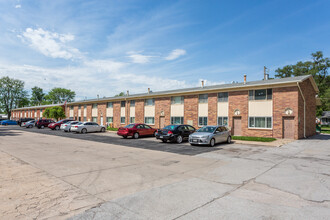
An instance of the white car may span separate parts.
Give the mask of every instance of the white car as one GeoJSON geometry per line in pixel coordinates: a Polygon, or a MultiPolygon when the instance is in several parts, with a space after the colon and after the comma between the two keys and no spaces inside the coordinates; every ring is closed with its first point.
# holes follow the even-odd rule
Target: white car
{"type": "Polygon", "coordinates": [[[70,132],[71,130],[72,125],[74,125],[79,123],[81,122],[75,121],[68,121],[67,123],[63,123],[60,128],[60,130],[64,130],[66,132],[70,132]]]}
{"type": "Polygon", "coordinates": [[[97,124],[98,123],[92,122],[81,122],[75,125],[71,126],[71,132],[81,133],[96,132],[105,132],[106,130],[105,126],[97,124]]]}

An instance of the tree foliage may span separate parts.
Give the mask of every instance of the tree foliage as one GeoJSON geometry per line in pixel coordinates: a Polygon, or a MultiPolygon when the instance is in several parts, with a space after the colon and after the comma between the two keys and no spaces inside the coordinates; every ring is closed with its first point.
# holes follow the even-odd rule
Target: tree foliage
{"type": "Polygon", "coordinates": [[[330,58],[323,58],[323,54],[320,50],[316,52],[311,54],[313,60],[307,61],[300,61],[293,65],[287,65],[282,68],[278,68],[275,72],[276,72],[275,77],[277,78],[281,78],[295,76],[308,75],[312,75],[319,89],[319,93],[318,96],[320,97],[322,105],[317,107],[317,115],[319,116],[323,113],[321,112],[329,110],[330,104],[330,89],[329,91],[330,83],[330,77],[328,73],[328,70],[330,66],[330,58]]]}
{"type": "Polygon", "coordinates": [[[75,92],[68,89],[62,88],[54,88],[44,97],[48,99],[47,100],[52,102],[53,103],[61,103],[66,102],[64,101],[70,102],[74,101],[75,95],[76,95],[75,92]]]}
{"type": "Polygon", "coordinates": [[[123,92],[118,93],[120,94],[115,95],[115,97],[125,96],[125,93],[123,92]]]}
{"type": "Polygon", "coordinates": [[[3,77],[1,78],[0,79],[0,108],[4,110],[4,111],[8,116],[8,118],[10,118],[12,109],[23,106],[22,105],[23,101],[25,102],[27,98],[27,94],[24,90],[24,82],[20,80],[14,79],[7,77],[3,77]]]}
{"type": "Polygon", "coordinates": [[[60,106],[56,106],[52,107],[46,108],[43,114],[44,117],[49,118],[53,118],[57,120],[60,118],[65,118],[66,116],[64,111],[62,107],[60,106]]]}
{"type": "Polygon", "coordinates": [[[30,101],[31,105],[40,105],[44,102],[45,94],[43,91],[43,89],[39,87],[36,86],[31,89],[32,91],[31,97],[30,101]]]}

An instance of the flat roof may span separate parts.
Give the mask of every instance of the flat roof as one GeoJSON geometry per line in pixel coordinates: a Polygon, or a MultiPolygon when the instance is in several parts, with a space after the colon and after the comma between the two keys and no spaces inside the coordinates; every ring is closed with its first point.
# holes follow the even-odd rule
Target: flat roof
{"type": "Polygon", "coordinates": [[[61,103],[57,104],[52,104],[46,105],[32,106],[17,108],[13,110],[29,109],[33,109],[44,108],[56,106],[60,106],[64,105],[64,103],[61,103]]]}

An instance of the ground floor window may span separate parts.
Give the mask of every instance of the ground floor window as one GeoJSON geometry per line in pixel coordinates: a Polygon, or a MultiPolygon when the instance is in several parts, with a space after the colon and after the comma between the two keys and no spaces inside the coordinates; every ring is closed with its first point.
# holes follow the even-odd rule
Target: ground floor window
{"type": "Polygon", "coordinates": [[[81,117],[78,117],[78,121],[81,121],[81,117]]]}
{"type": "Polygon", "coordinates": [[[154,122],[154,117],[145,117],[145,123],[148,124],[152,124],[153,126],[154,122]]]}
{"type": "Polygon", "coordinates": [[[85,117],[82,119],[85,121],[87,121],[87,118],[85,117]]]}
{"type": "Polygon", "coordinates": [[[249,117],[249,128],[272,128],[272,117],[249,117]]]}
{"type": "Polygon", "coordinates": [[[218,125],[221,126],[228,126],[228,117],[218,117],[218,125]]]}
{"type": "Polygon", "coordinates": [[[201,126],[206,126],[208,121],[208,118],[206,117],[199,117],[199,121],[198,125],[201,126]]]}
{"type": "Polygon", "coordinates": [[[184,118],[185,117],[171,117],[171,124],[183,124],[184,118]]]}
{"type": "Polygon", "coordinates": [[[97,123],[97,117],[92,117],[92,121],[97,123]]]}
{"type": "Polygon", "coordinates": [[[113,117],[107,117],[106,119],[108,123],[112,123],[113,121],[113,117]]]}
{"type": "Polygon", "coordinates": [[[130,123],[135,123],[135,117],[130,117],[130,123]]]}
{"type": "Polygon", "coordinates": [[[125,124],[125,117],[121,117],[121,118],[120,121],[121,119],[121,124],[125,124]]]}

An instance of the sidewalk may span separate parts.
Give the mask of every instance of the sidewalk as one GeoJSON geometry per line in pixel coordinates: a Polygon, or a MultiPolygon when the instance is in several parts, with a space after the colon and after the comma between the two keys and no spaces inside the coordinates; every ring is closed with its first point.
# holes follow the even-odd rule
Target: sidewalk
{"type": "Polygon", "coordinates": [[[281,146],[292,142],[296,140],[290,139],[278,139],[272,142],[267,142],[251,141],[235,140],[231,141],[234,143],[239,144],[256,145],[263,146],[278,147],[282,147],[281,146]]]}

